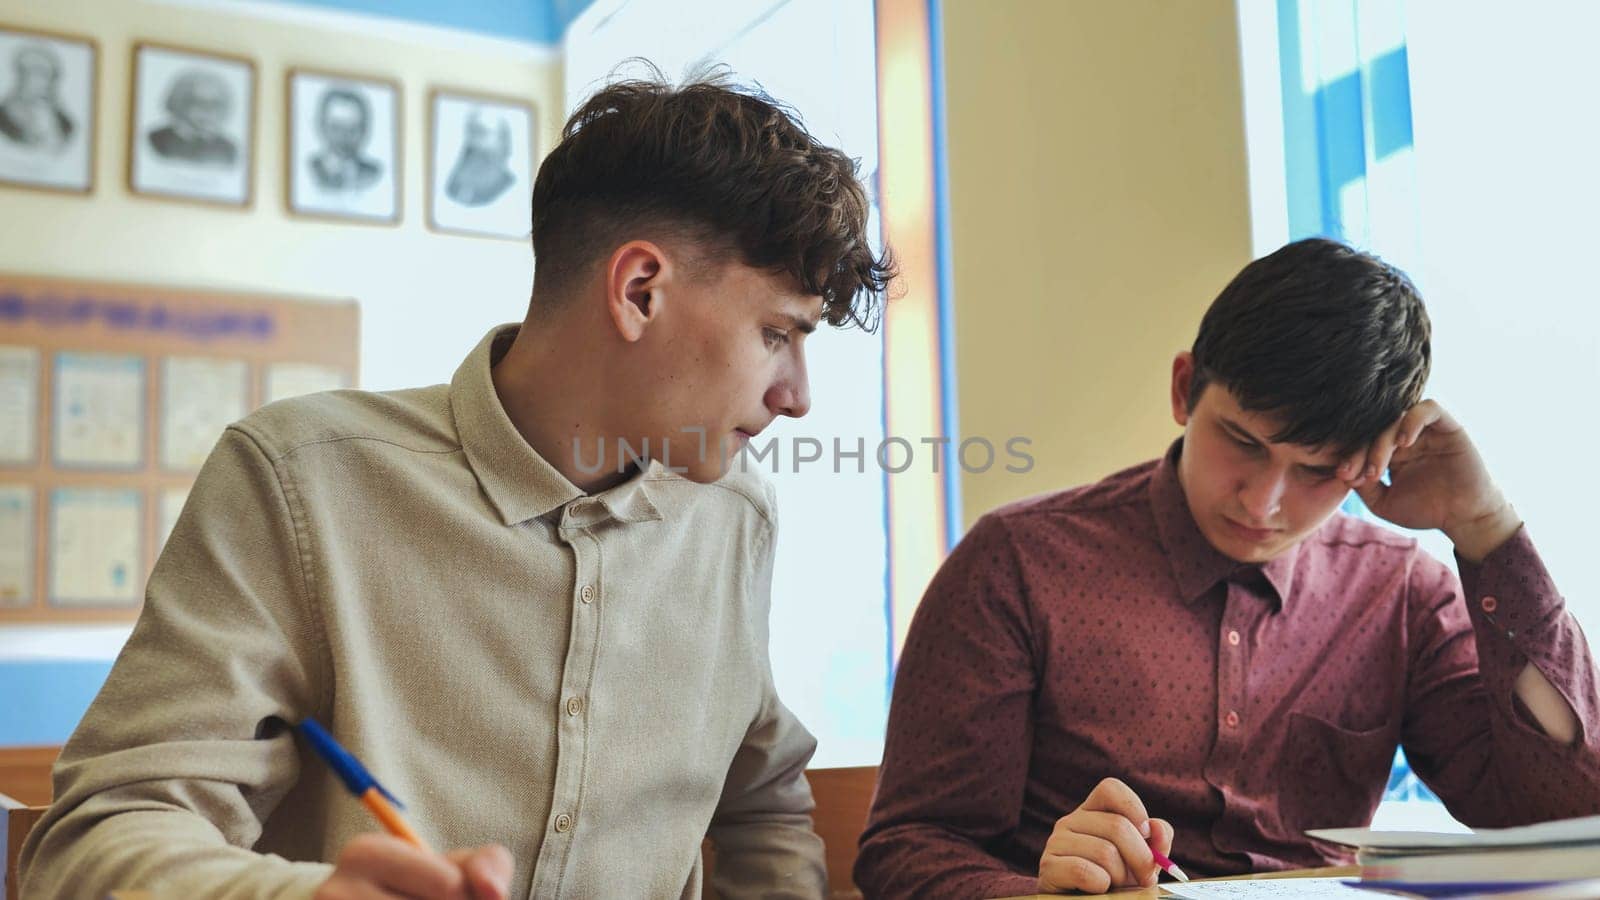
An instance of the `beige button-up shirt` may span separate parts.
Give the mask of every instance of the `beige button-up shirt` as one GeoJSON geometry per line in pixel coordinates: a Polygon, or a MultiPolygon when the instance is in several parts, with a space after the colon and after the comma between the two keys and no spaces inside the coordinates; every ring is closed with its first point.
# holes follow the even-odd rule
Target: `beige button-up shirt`
{"type": "Polygon", "coordinates": [[[826,891],[821,842],[810,829],[811,794],[802,774],[816,743],[775,695],[766,644],[776,514],[771,486],[737,469],[714,485],[698,485],[655,466],[614,489],[588,497],[528,447],[500,406],[489,371],[516,331],[510,326],[487,335],[447,385],[381,394],[341,391],[273,404],[228,429],[205,466],[150,581],[144,612],[105,686],[63,752],[55,772],[56,801],[23,850],[24,897],[101,897],[111,888],[144,888],[172,897],[308,897],[347,841],[378,826],[289,727],[314,715],[408,806],[411,824],[436,849],[503,842],[516,858],[512,897],[699,897],[702,837],[718,845],[714,887],[727,896],[817,897],[826,891]]]}

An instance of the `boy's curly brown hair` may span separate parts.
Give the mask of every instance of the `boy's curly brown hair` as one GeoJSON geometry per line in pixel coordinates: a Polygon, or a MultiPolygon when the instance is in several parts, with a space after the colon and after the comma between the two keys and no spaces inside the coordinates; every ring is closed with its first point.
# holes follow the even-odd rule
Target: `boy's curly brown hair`
{"type": "Polygon", "coordinates": [[[733,258],[753,267],[786,273],[808,294],[822,296],[825,322],[875,329],[884,292],[896,271],[890,253],[875,254],[868,239],[868,191],[857,178],[855,161],[815,139],[789,110],[769,97],[730,86],[721,78],[708,78],[677,87],[650,80],[625,80],[607,86],[587,100],[566,122],[560,142],[541,164],[532,193],[532,241],[536,259],[535,296],[563,297],[579,274],[623,242],[655,229],[694,240],[700,250],[718,259],[733,258]]]}

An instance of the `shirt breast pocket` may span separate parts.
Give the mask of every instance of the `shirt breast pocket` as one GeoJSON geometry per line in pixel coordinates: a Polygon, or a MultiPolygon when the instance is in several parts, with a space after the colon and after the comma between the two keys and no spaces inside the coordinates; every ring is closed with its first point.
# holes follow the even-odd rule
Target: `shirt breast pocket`
{"type": "Polygon", "coordinates": [[[1284,747],[1279,764],[1280,814],[1293,834],[1311,828],[1367,825],[1377,807],[1388,778],[1398,743],[1396,731],[1387,725],[1364,730],[1347,729],[1309,714],[1291,711],[1288,715],[1284,747]]]}

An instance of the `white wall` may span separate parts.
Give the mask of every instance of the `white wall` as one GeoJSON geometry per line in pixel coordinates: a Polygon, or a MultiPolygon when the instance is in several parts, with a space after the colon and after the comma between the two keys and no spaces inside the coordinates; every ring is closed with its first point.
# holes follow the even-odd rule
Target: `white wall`
{"type": "Polygon", "coordinates": [[[1594,640],[1600,636],[1600,569],[1594,568],[1594,510],[1600,506],[1600,485],[1593,473],[1600,428],[1591,400],[1600,380],[1600,296],[1592,266],[1600,236],[1600,121],[1594,99],[1600,75],[1591,40],[1600,30],[1600,5],[1544,0],[1509,5],[1449,0],[1412,0],[1406,6],[1420,222],[1420,271],[1415,272],[1435,327],[1435,368],[1430,391],[1466,424],[1497,480],[1521,513],[1572,610],[1594,640]]]}

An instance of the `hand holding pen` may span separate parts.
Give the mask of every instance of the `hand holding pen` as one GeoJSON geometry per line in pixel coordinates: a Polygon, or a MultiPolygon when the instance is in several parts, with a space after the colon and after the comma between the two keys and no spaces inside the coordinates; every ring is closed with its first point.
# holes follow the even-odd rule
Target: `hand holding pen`
{"type": "Polygon", "coordinates": [[[1054,893],[1074,890],[1101,894],[1117,887],[1154,886],[1161,871],[1186,882],[1187,876],[1169,859],[1174,833],[1171,823],[1149,817],[1141,800],[1126,784],[1114,778],[1103,779],[1077,809],[1058,820],[1041,856],[1038,883],[1039,893],[1054,893]]]}
{"type": "Polygon", "coordinates": [[[315,721],[307,718],[297,727],[311,748],[328,763],[349,791],[365,805],[388,834],[370,833],[353,838],[341,851],[332,876],[318,888],[313,900],[348,900],[378,898],[425,898],[429,900],[507,900],[513,864],[509,851],[498,845],[454,851],[441,856],[432,852],[401,815],[402,805],[346,750],[315,721]]]}

